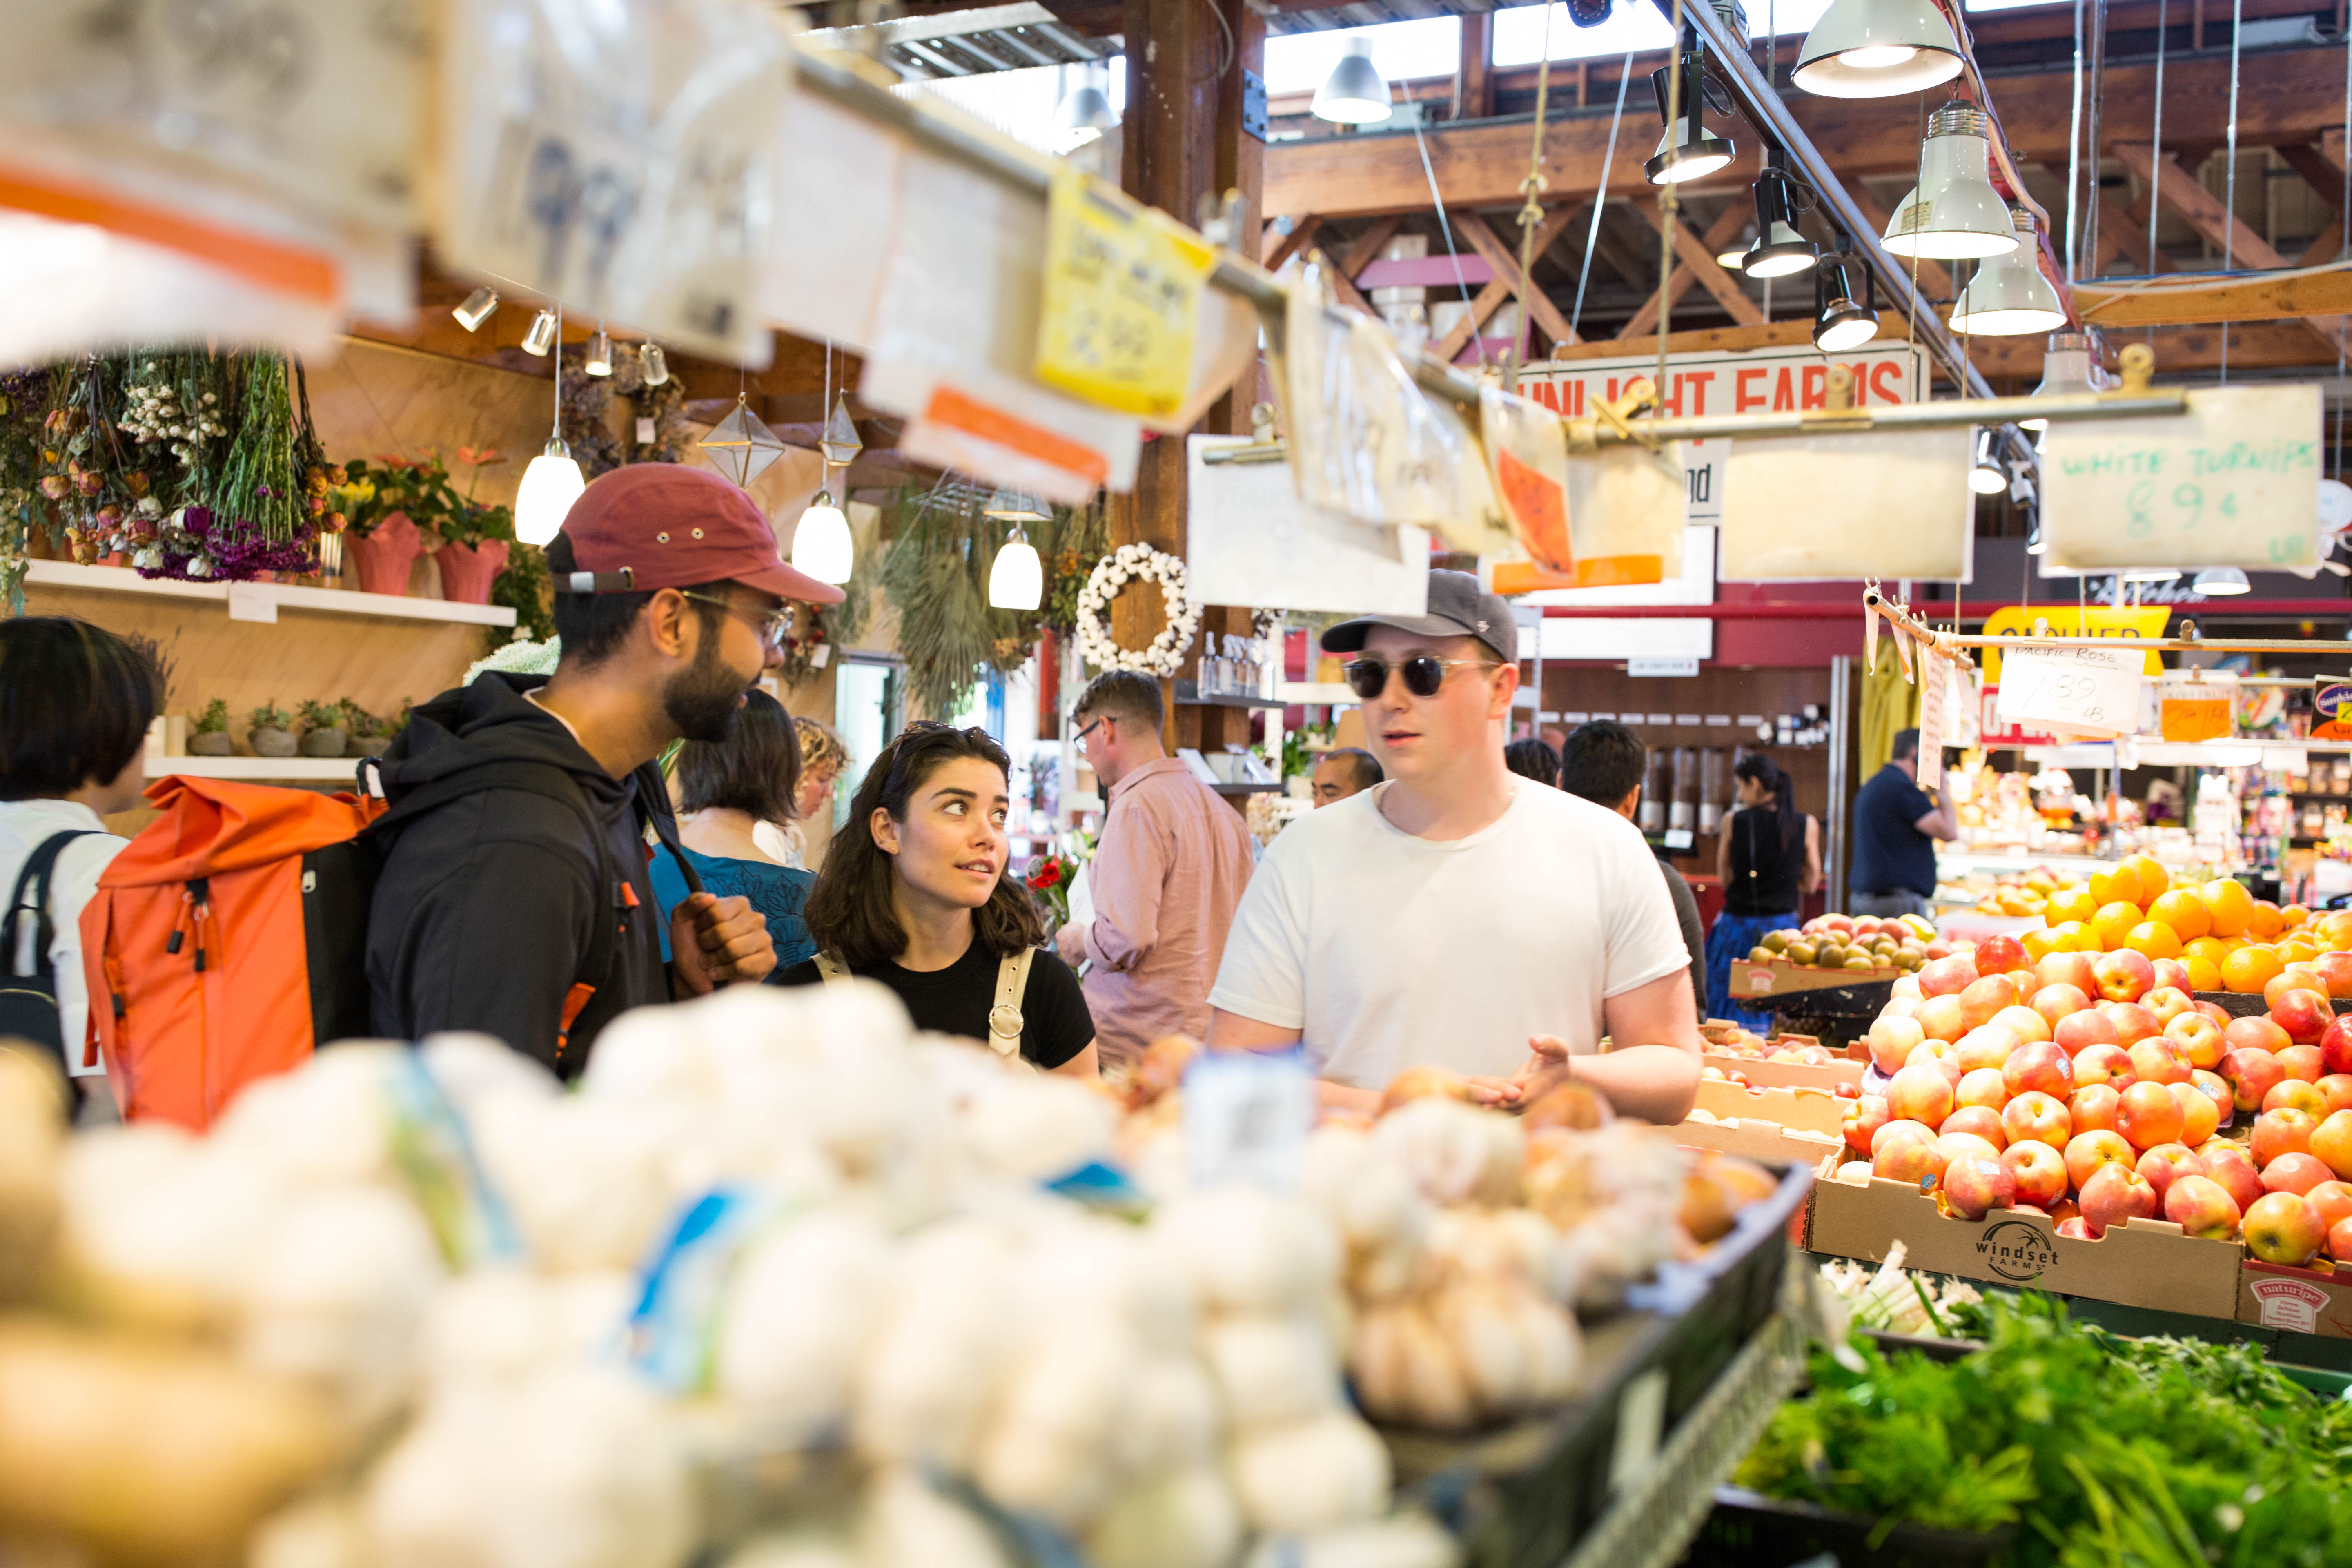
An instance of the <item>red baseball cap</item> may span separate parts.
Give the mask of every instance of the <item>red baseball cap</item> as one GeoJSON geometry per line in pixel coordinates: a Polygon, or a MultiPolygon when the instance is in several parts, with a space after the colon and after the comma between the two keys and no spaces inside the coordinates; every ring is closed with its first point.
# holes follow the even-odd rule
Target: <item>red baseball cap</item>
{"type": "Polygon", "coordinates": [[[625,580],[556,584],[558,591],[644,592],[730,580],[792,600],[820,605],[840,603],[845,593],[783,563],[770,522],[743,490],[714,472],[667,463],[645,462],[610,470],[589,484],[570,509],[560,531],[571,543],[577,574],[625,580]]]}

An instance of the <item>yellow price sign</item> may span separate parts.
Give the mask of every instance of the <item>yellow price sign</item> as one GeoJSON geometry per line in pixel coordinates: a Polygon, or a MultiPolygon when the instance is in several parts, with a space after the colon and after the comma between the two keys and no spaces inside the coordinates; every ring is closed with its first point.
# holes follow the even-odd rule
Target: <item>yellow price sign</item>
{"type": "Polygon", "coordinates": [[[1214,248],[1162,214],[1145,208],[1080,171],[1057,169],[1050,191],[1042,307],[1034,370],[1040,381],[1099,405],[1142,417],[1167,417],[1181,409],[1190,380],[1201,292],[1214,264],[1214,248]]]}

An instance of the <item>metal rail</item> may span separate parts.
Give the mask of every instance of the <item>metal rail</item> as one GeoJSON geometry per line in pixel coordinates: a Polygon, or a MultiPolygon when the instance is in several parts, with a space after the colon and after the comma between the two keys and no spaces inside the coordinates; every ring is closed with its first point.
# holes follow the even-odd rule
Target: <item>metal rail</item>
{"type": "Polygon", "coordinates": [[[1897,629],[1948,656],[1957,648],[2030,649],[2078,647],[2112,649],[2120,647],[2147,652],[2287,652],[2312,655],[2352,655],[2352,641],[2293,638],[2207,639],[2199,636],[2193,619],[2181,622],[2182,636],[2151,638],[2062,635],[2047,633],[1990,635],[1939,631],[1872,588],[1863,594],[1864,613],[1880,615],[1897,629]]]}

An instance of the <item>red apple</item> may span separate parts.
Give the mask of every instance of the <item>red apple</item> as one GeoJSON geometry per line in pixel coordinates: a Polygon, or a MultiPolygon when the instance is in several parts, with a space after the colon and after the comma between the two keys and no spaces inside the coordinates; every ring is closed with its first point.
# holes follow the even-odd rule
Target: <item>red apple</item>
{"type": "Polygon", "coordinates": [[[1955,1092],[1956,1106],[1963,1108],[1989,1108],[1997,1113],[2011,1097],[2001,1072],[1998,1068],[1981,1067],[1964,1074],[1955,1092]]]}
{"type": "Polygon", "coordinates": [[[2071,1127],[2075,1133],[2092,1131],[2115,1131],[2120,1101],[2120,1090],[2109,1084],[2094,1084],[2078,1088],[2068,1104],[2071,1127]]]}
{"type": "Polygon", "coordinates": [[[1958,994],[1979,977],[1972,960],[1963,957],[1937,957],[1924,964],[1917,973],[1922,995],[1930,998],[1958,994]]]}
{"type": "Polygon", "coordinates": [[[2219,1065],[2219,1074],[2233,1087],[2233,1105],[2241,1114],[2258,1112],[2268,1091],[2285,1079],[2274,1053],[2252,1047],[2231,1050],[2219,1065]]]}
{"type": "Polygon", "coordinates": [[[2000,1157],[2012,1174],[2018,1201],[2047,1208],[2064,1195],[2069,1180],[2063,1157],[2047,1143],[2036,1140],[2010,1143],[2000,1157]]]}
{"type": "Polygon", "coordinates": [[[2140,1040],[2160,1035],[2161,1026],[2155,1015],[2139,1003],[2110,1002],[2096,1004],[2097,1010],[2107,1017],[2116,1029],[2118,1043],[2127,1047],[2140,1040]]]}
{"type": "Polygon", "coordinates": [[[2063,1147],[2063,1152],[2072,1188],[2079,1194],[2091,1175],[2104,1164],[2119,1164],[2128,1169],[2136,1165],[2138,1153],[2115,1131],[2092,1131],[2074,1134],[2063,1147]]]}
{"type": "Polygon", "coordinates": [[[1906,973],[1894,981],[1890,989],[1890,1011],[1895,1002],[1908,1002],[1915,1009],[1916,1004],[1925,998],[1919,987],[1916,973],[1906,973]]]}
{"type": "Polygon", "coordinates": [[[1906,1140],[1888,1145],[1873,1157],[1873,1173],[1877,1177],[1916,1184],[1940,1173],[1938,1152],[1934,1142],[1906,1140]]]}
{"type": "Polygon", "coordinates": [[[2008,1166],[1997,1156],[1964,1154],[1954,1159],[1946,1168],[1941,1189],[1945,1212],[1965,1219],[1979,1219],[1990,1210],[2010,1208],[2016,1200],[2015,1179],[2008,1166]]]}
{"type": "Polygon", "coordinates": [[[1939,1125],[1954,1108],[1954,1087],[1938,1068],[1916,1064],[1903,1068],[1891,1080],[1885,1092],[1891,1116],[1897,1119],[1917,1121],[1932,1127],[1939,1125]]]}
{"type": "Polygon", "coordinates": [[[1890,1016],[1883,1014],[1873,1024],[1867,1039],[1873,1061],[1881,1072],[1891,1076],[1904,1065],[1911,1051],[1926,1038],[1925,1030],[1912,1016],[1890,1016]]]}
{"type": "Polygon", "coordinates": [[[2313,1205],[2294,1193],[2273,1192],[2258,1198],[2242,1215],[2242,1227],[2249,1250],[2262,1261],[2297,1268],[2309,1264],[2328,1235],[2313,1205]]]}
{"type": "Polygon", "coordinates": [[[1998,934],[1979,940],[1977,945],[1974,961],[1980,974],[1990,974],[2021,970],[2031,970],[2032,963],[2017,940],[2008,935],[1998,934]]]}
{"type": "Polygon", "coordinates": [[[2161,1084],[2189,1081],[2192,1069],[2176,1044],[2163,1036],[2153,1036],[2130,1046],[2128,1055],[2137,1081],[2161,1084]]]}
{"type": "Polygon", "coordinates": [[[1957,1042],[1953,1058],[1965,1071],[1989,1068],[1998,1069],[2020,1046],[2019,1037],[2002,1026],[1989,1022],[1970,1030],[1957,1042]]]}
{"type": "Polygon", "coordinates": [[[2096,991],[2095,954],[2078,951],[2047,952],[2035,965],[2035,975],[2042,987],[2071,986],[2084,994],[2084,1006],[2096,991]]]}
{"type": "Polygon", "coordinates": [[[2168,988],[2180,992],[2186,999],[2192,991],[2187,965],[2179,959],[2158,959],[2152,962],[2155,990],[2162,990],[2168,988]]]}
{"type": "Polygon", "coordinates": [[[1858,1097],[1845,1111],[1843,1119],[1843,1137],[1848,1145],[1858,1156],[1871,1153],[1873,1136],[1892,1120],[1885,1098],[1876,1094],[1865,1094],[1858,1097]]]}
{"type": "Polygon", "coordinates": [[[1889,1120],[1879,1126],[1871,1136],[1869,1152],[1874,1159],[1898,1143],[1906,1142],[1932,1143],[1936,1134],[1934,1130],[1920,1122],[1905,1120],[1889,1120]]]}
{"type": "Polygon", "coordinates": [[[2272,1088],[2264,1097],[2262,1110],[2265,1112],[2287,1108],[2297,1109],[2312,1118],[2315,1125],[2328,1114],[2325,1097],[2314,1084],[2288,1078],[2272,1088]]]}
{"type": "Polygon", "coordinates": [[[2228,1048],[2222,1028],[2202,1014],[2192,1010],[2182,1013],[2165,1026],[2165,1036],[2178,1046],[2193,1068],[2210,1068],[2217,1066],[2228,1048]]]}
{"type": "Polygon", "coordinates": [[[2300,963],[2289,964],[2267,981],[2262,992],[2264,1008],[2273,1008],[2288,991],[2301,989],[2326,1000],[2326,984],[2314,972],[2300,963]]]}
{"type": "Polygon", "coordinates": [[[2178,1142],[2157,1145],[2144,1152],[2135,1168],[2139,1175],[2154,1186],[2160,1199],[2175,1181],[2185,1175],[2205,1175],[2202,1162],[2188,1148],[2178,1142]]]}
{"type": "Polygon", "coordinates": [[[2032,1089],[2011,1099],[2000,1112],[2009,1144],[2030,1141],[2040,1141],[2060,1151],[2067,1147],[2072,1132],[2071,1118],[2065,1105],[2047,1093],[2032,1089]]]}
{"type": "Polygon", "coordinates": [[[2015,984],[2008,976],[2001,974],[1986,974],[1967,986],[1959,994],[1964,1016],[1970,1029],[1988,1023],[2000,1012],[2018,1002],[2015,984]]]}
{"type": "Polygon", "coordinates": [[[2352,952],[2330,952],[2322,953],[2305,963],[2326,984],[2330,996],[2338,999],[2352,998],[2352,952]]]}
{"type": "Polygon", "coordinates": [[[2243,1048],[2259,1049],[2274,1053],[2294,1043],[2283,1028],[2272,1019],[2260,1014],[2231,1019],[2224,1027],[2224,1039],[2229,1051],[2243,1048]]]}
{"type": "Polygon", "coordinates": [[[2180,1107],[2165,1084],[2142,1080],[2122,1090],[2117,1116],[2117,1132],[2137,1150],[2145,1151],[2164,1143],[2178,1142],[2185,1128],[2185,1119],[2180,1107]]]}
{"type": "Polygon", "coordinates": [[[2330,1074],[2352,1074],[2352,1013],[2347,1013],[2332,1022],[2319,1042],[2322,1051],[2326,1072],[2330,1074]]]}
{"type": "Polygon", "coordinates": [[[2315,1045],[2297,1043],[2275,1053],[2279,1065],[2289,1079],[2314,1085],[2324,1073],[2324,1058],[2319,1047],[2315,1045]]]}
{"type": "Polygon", "coordinates": [[[1955,1042],[1969,1026],[1959,996],[1949,994],[1931,995],[1921,1004],[1914,1017],[1928,1038],[1955,1042]]]}
{"type": "Polygon", "coordinates": [[[2307,1142],[2307,1150],[2328,1164],[2335,1176],[2352,1182],[2352,1110],[2331,1111],[2312,1131],[2307,1142]]]}
{"type": "Polygon", "coordinates": [[[2233,1123],[2236,1112],[2233,1087],[2217,1072],[2200,1068],[2192,1071],[2191,1085],[2214,1103],[2217,1114],[2217,1126],[2228,1126],[2233,1123]]]}
{"type": "Polygon", "coordinates": [[[2021,1215],[2030,1215],[2046,1219],[2050,1217],[2047,1211],[2038,1205],[2023,1202],[2018,1202],[2011,1205],[2011,1213],[2021,1215]]]}
{"type": "Polygon", "coordinates": [[[2315,1086],[2320,1090],[2331,1113],[2338,1110],[2352,1110],[2352,1074],[2330,1073],[2320,1078],[2315,1086]]]}
{"type": "Polygon", "coordinates": [[[2292,989],[2283,992],[2269,1007],[2268,1016],[2296,1044],[2315,1046],[2324,1037],[2334,1020],[2334,1012],[2326,998],[2308,989],[2292,989]]]}
{"type": "Polygon", "coordinates": [[[1958,945],[1946,940],[1938,938],[1929,942],[1925,949],[1926,958],[1930,961],[1937,961],[1954,956],[1958,945]]]}
{"type": "Polygon", "coordinates": [[[2120,1045],[2119,1036],[2112,1021],[2095,1009],[2086,1008],[2064,1016],[2053,1026],[2053,1040],[2071,1055],[2078,1055],[2085,1048],[2095,1044],[2120,1045]]]}
{"type": "Polygon", "coordinates": [[[2074,1079],[2078,1088],[2096,1084],[2112,1084],[2118,1091],[2137,1079],[2128,1053],[2118,1045],[2095,1044],[2085,1047],[2073,1058],[2074,1079]]]}
{"type": "Polygon", "coordinates": [[[2193,1000],[2186,991],[2177,986],[2160,984],[2149,992],[2137,1005],[2145,1009],[2154,1020],[2159,1031],[2165,1029],[2177,1017],[2193,1013],[2193,1000]]]}
{"type": "Polygon", "coordinates": [[[2018,1046],[2007,1058],[2001,1068],[2005,1083],[2011,1096],[2036,1089],[2062,1102],[2072,1094],[2076,1083],[2068,1054],[2053,1042],[2034,1042],[2018,1046]]]}
{"type": "Polygon", "coordinates": [[[2328,1250],[2331,1257],[2340,1262],[2352,1262],[2352,1218],[2338,1221],[2331,1227],[2328,1239],[2328,1250]]]}
{"type": "Polygon", "coordinates": [[[1859,1085],[1849,1082],[1841,1081],[1832,1085],[1831,1092],[1833,1097],[1850,1100],[1858,1098],[1861,1092],[1859,1085]]]}
{"type": "Polygon", "coordinates": [[[2052,1026],[2040,1013],[2029,1006],[2019,1005],[2006,1007],[1995,1016],[1985,1027],[2005,1028],[2021,1042],[2048,1041],[2052,1035],[2052,1026]]]}
{"type": "Polygon", "coordinates": [[[2053,1220],[2061,1222],[2079,1216],[2079,1205],[2070,1194],[2049,1205],[2049,1215],[2053,1220]]]}
{"type": "Polygon", "coordinates": [[[1948,1131],[1938,1134],[1936,1144],[1937,1157],[1947,1167],[1955,1160],[1967,1155],[1976,1155],[1997,1160],[2002,1145],[1971,1132],[1948,1131]]]}
{"type": "Polygon", "coordinates": [[[2189,1236],[2227,1240],[2234,1235],[2241,1220],[2241,1207],[2224,1186],[2207,1176],[2190,1172],[2171,1184],[2163,1194],[2163,1215],[2168,1221],[2179,1225],[2189,1236]]]}
{"type": "Polygon", "coordinates": [[[2008,1142],[2007,1133],[1999,1110],[1985,1106],[1963,1104],[1948,1116],[1939,1130],[1939,1137],[1955,1133],[1965,1133],[1981,1137],[1997,1150],[2002,1149],[2008,1142]]]}
{"type": "Polygon", "coordinates": [[[2240,1146],[2223,1140],[2214,1140],[2199,1150],[2200,1157],[2206,1168],[2207,1174],[2229,1191],[2242,1212],[2266,1191],[2253,1164],[2240,1146]]]}
{"type": "Polygon", "coordinates": [[[2055,1235],[2072,1239],[2095,1241],[2099,1238],[2091,1233],[2084,1219],[2079,1214],[2059,1221],[2055,1228],[2055,1235]]]}
{"type": "Polygon", "coordinates": [[[2215,1134],[2219,1126],[2219,1109],[2210,1096],[2194,1082],[2188,1084],[2174,1084],[2166,1086],[2179,1105],[2183,1114],[2183,1130],[2180,1142],[2194,1147],[2215,1134]]]}
{"type": "Polygon", "coordinates": [[[2099,1168],[2082,1187],[2080,1201],[2085,1226],[2094,1237],[2103,1237],[2106,1229],[2137,1218],[2153,1218],[2158,1210],[2156,1190],[2129,1165],[2118,1163],[2099,1168]]]}
{"type": "Polygon", "coordinates": [[[2136,1002],[2154,986],[2154,972],[2150,960],[2134,950],[2124,948],[2104,953],[2094,965],[2099,994],[2111,1001],[2136,1002]]]}
{"type": "Polygon", "coordinates": [[[2303,1195],[2332,1179],[2332,1171],[2323,1161],[2311,1154],[2292,1152],[2280,1155],[2270,1162],[2261,1173],[2266,1191],[2285,1191],[2303,1195]]]}
{"type": "Polygon", "coordinates": [[[2317,1124],[2306,1112],[2291,1108],[2262,1112],[2253,1122],[2250,1142],[2252,1157],[2258,1169],[2264,1169],[2275,1159],[2286,1153],[2308,1153],[2310,1137],[2317,1124]]]}
{"type": "MultiPolygon", "coordinates": [[[[2028,1005],[2054,1030],[2062,1019],[2090,1007],[2090,997],[2083,988],[2069,983],[2044,984],[2033,994],[2028,1005]]],[[[2087,959],[2087,955],[2077,953],[2069,956],[2087,959]]]]}
{"type": "Polygon", "coordinates": [[[2214,1022],[2217,1026],[2225,1028],[2234,1016],[2219,1004],[2200,999],[2196,1004],[2196,1010],[2214,1022]]]}

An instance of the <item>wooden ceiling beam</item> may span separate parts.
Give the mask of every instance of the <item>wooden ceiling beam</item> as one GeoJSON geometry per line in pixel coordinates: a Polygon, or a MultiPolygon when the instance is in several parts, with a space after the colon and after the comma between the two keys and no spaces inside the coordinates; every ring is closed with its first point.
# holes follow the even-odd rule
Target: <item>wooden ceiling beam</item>
{"type": "Polygon", "coordinates": [[[1296,218],[1288,235],[1276,235],[1269,226],[1266,237],[1267,242],[1262,256],[1262,264],[1269,270],[1278,270],[1290,258],[1305,249],[1316,237],[1324,221],[1320,215],[1307,214],[1296,218]]]}
{"type": "MultiPolygon", "coordinates": [[[[1687,226],[1677,225],[1677,254],[1685,258],[1674,268],[1665,285],[1653,292],[1619,332],[1618,342],[1652,334],[1667,302],[1678,302],[1693,284],[1703,281],[1690,259],[1695,253],[1719,274],[1723,271],[1713,257],[1738,234],[1747,216],[1743,205],[1736,202],[1720,213],[1698,240],[1696,253],[1680,241],[1688,237],[1687,226]]],[[[1743,319],[1735,312],[1735,320],[1744,325],[1760,323],[1761,312],[1741,296],[1750,314],[1743,319]]]]}
{"type": "Polygon", "coordinates": [[[2328,318],[2352,311],[2352,273],[2338,271],[2268,279],[2219,274],[2199,287],[2185,276],[2181,285],[2144,290],[2106,290],[2087,280],[2076,282],[2073,297],[2085,322],[2110,331],[2154,325],[2328,318]]]}
{"type": "MultiPolygon", "coordinates": [[[[2116,156],[2152,191],[2156,199],[2183,217],[2215,245],[2226,245],[2234,264],[2246,263],[2261,268],[2284,268],[2289,263],[2167,154],[2159,158],[2149,144],[2120,142],[2114,149],[2116,156]]],[[[2337,316],[2315,315],[2304,317],[2304,326],[2332,353],[2338,344],[2343,324],[2337,316]]]]}
{"type": "MultiPolygon", "coordinates": [[[[1494,270],[1496,279],[1504,283],[1522,304],[1522,310],[1557,342],[1570,343],[1580,341],[1565,317],[1540,289],[1532,287],[1521,274],[1516,250],[1490,227],[1486,219],[1476,213],[1461,214],[1456,228],[1494,270]]],[[[1540,258],[1558,237],[1585,208],[1585,203],[1570,203],[1557,206],[1545,216],[1533,236],[1532,258],[1540,258]]]]}

